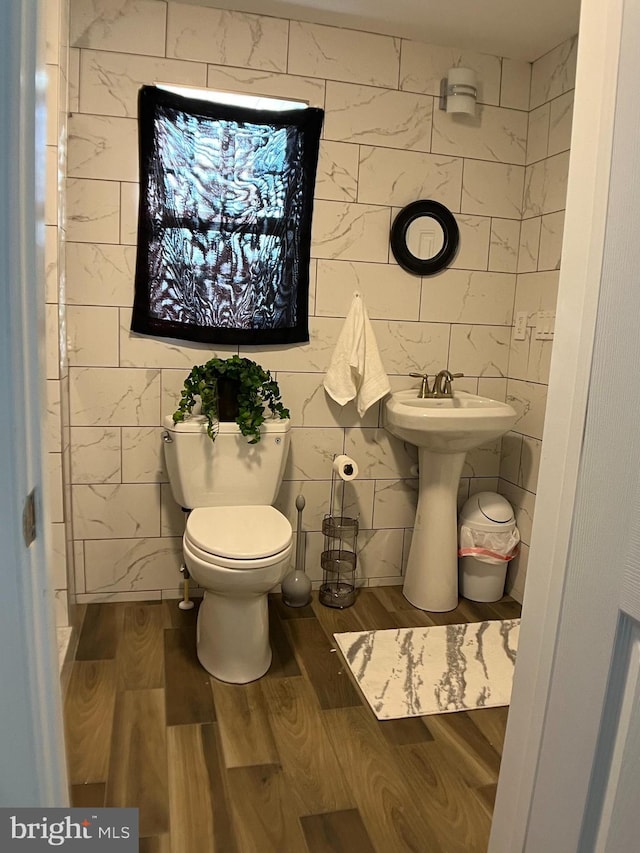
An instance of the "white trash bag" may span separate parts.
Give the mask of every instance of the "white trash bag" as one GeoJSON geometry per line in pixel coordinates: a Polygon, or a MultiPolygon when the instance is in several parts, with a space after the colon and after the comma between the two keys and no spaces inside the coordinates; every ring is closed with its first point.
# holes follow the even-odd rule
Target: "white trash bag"
{"type": "Polygon", "coordinates": [[[493,564],[498,564],[509,561],[518,555],[520,538],[519,531],[515,527],[507,531],[493,531],[487,532],[470,528],[463,524],[459,530],[459,547],[458,556],[463,557],[470,556],[482,562],[493,564]]]}

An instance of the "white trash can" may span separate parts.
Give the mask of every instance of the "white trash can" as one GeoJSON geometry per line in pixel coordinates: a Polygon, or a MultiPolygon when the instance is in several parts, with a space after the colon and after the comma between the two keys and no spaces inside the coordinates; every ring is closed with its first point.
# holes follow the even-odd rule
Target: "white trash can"
{"type": "Polygon", "coordinates": [[[460,512],[458,528],[459,553],[459,579],[461,596],[473,601],[484,602],[496,601],[503,597],[508,563],[518,554],[520,538],[512,508],[505,498],[495,492],[480,492],[470,497],[460,512]]]}

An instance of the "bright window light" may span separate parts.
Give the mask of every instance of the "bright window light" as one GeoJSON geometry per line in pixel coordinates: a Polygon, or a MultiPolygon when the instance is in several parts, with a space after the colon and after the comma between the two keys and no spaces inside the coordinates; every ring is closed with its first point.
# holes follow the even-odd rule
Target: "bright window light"
{"type": "Polygon", "coordinates": [[[273,97],[259,96],[198,88],[156,83],[158,88],[186,97],[196,98],[216,103],[220,103],[259,110],[284,111],[308,108],[308,103],[303,101],[286,100],[273,97]]]}

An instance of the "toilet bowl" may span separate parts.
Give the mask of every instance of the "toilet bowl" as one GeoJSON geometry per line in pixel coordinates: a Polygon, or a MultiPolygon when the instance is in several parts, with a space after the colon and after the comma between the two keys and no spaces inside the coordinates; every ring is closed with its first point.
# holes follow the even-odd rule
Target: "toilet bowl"
{"type": "Polygon", "coordinates": [[[220,680],[233,683],[246,683],[260,678],[269,668],[272,656],[269,641],[268,592],[281,581],[289,569],[292,549],[292,530],[289,521],[272,506],[198,507],[189,514],[183,540],[183,552],[186,565],[192,577],[205,591],[198,615],[197,632],[197,653],[199,661],[208,672],[220,680]]]}

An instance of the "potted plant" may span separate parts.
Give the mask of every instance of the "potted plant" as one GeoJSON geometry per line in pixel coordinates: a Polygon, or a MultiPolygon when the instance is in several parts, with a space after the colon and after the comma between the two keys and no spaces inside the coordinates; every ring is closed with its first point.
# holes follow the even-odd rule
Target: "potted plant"
{"type": "Polygon", "coordinates": [[[211,439],[215,440],[217,421],[236,421],[242,434],[248,438],[251,445],[260,441],[260,427],[265,420],[265,408],[270,411],[272,417],[289,418],[289,412],[282,404],[278,385],[269,372],[252,360],[235,355],[227,359],[213,358],[202,365],[194,366],[185,380],[178,409],[173,415],[174,423],[185,420],[191,413],[196,403],[196,398],[200,398],[202,414],[207,418],[207,430],[211,439]]]}

